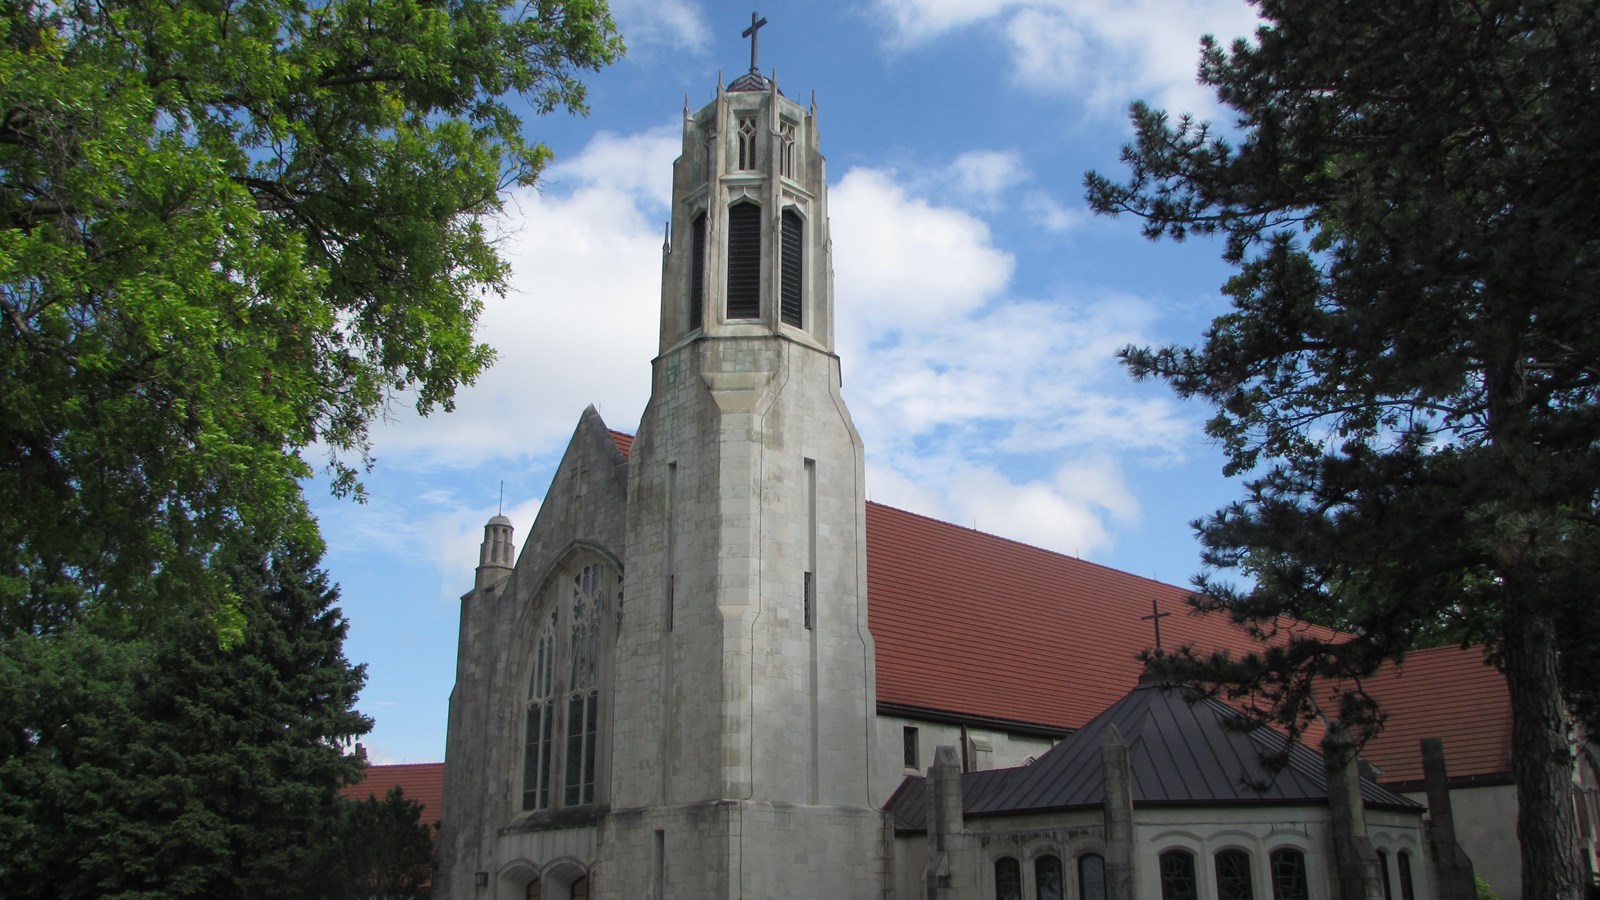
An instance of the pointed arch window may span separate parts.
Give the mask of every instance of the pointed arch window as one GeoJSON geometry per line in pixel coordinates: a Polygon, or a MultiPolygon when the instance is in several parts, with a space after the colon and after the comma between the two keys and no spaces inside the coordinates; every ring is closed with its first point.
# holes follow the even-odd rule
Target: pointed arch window
{"type": "Polygon", "coordinates": [[[585,567],[574,576],[571,603],[572,617],[569,690],[567,700],[567,735],[564,803],[569,806],[592,803],[594,798],[598,697],[599,634],[606,594],[610,588],[609,568],[597,563],[585,567]]]}
{"type": "Polygon", "coordinates": [[[785,121],[780,128],[780,171],[782,176],[791,179],[795,178],[796,164],[796,127],[794,123],[785,121]]]}
{"type": "Polygon", "coordinates": [[[761,227],[761,208],[752,202],[739,202],[728,209],[727,287],[727,319],[751,319],[760,317],[761,227]]]}
{"type": "Polygon", "coordinates": [[[536,641],[533,668],[530,678],[526,710],[523,785],[523,808],[528,811],[549,808],[554,746],[554,723],[556,716],[554,689],[557,614],[552,612],[548,623],[536,641]]]}
{"type": "Polygon", "coordinates": [[[691,262],[690,285],[688,301],[688,330],[693,331],[703,328],[703,315],[705,278],[707,214],[702,211],[695,216],[691,225],[691,262]]]}
{"type": "Polygon", "coordinates": [[[781,215],[781,274],[782,278],[781,293],[781,315],[783,323],[802,328],[803,294],[802,290],[803,266],[803,219],[794,209],[784,209],[781,215]]]}
{"type": "Polygon", "coordinates": [[[736,126],[736,136],[738,169],[742,171],[748,171],[757,169],[757,128],[754,117],[739,117],[736,126]]]}

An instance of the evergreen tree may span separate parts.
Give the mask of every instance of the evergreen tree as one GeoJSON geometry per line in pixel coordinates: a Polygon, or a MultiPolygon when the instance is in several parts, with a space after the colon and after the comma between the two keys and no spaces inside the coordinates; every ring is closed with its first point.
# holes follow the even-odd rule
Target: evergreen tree
{"type": "Polygon", "coordinates": [[[1223,287],[1234,309],[1216,319],[1198,347],[1126,348],[1122,357],[1136,378],[1155,377],[1216,407],[1207,429],[1227,450],[1227,473],[1248,475],[1245,499],[1196,524],[1205,547],[1200,606],[1226,610],[1281,643],[1244,659],[1189,657],[1190,671],[1294,727],[1309,720],[1319,684],[1343,684],[1329,712],[1367,730],[1381,725],[1381,711],[1360,691],[1360,677],[1439,635],[1487,642],[1511,690],[1524,897],[1572,899],[1582,890],[1571,787],[1573,729],[1562,696],[1592,718],[1596,677],[1592,592],[1600,566],[1600,407],[1600,206],[1595,147],[1600,146],[1600,7],[1585,0],[1405,0],[1387,4],[1256,0],[1265,22],[1251,41],[1203,41],[1200,76],[1236,117],[1236,143],[1203,124],[1135,104],[1125,183],[1091,173],[1085,183],[1096,211],[1139,215],[1150,238],[1220,234],[1237,273],[1223,287]],[[1330,643],[1278,632],[1279,615],[1338,624],[1350,635],[1330,643]],[[1245,574],[1243,588],[1222,579],[1229,570],[1245,574]]]}
{"type": "Polygon", "coordinates": [[[241,593],[242,636],[230,647],[219,647],[214,627],[202,617],[174,616],[136,638],[107,638],[86,624],[48,635],[14,634],[0,646],[0,880],[8,897],[73,898],[312,897],[322,888],[307,878],[322,853],[323,837],[343,809],[336,790],[357,776],[360,762],[342,748],[371,726],[352,706],[364,679],[363,667],[348,663],[341,649],[347,626],[313,552],[287,544],[265,561],[229,565],[241,593]]]}
{"type": "Polygon", "coordinates": [[[321,881],[329,890],[326,900],[426,900],[431,875],[435,825],[421,823],[422,805],[406,797],[397,784],[382,799],[372,795],[361,801],[344,800],[326,849],[326,877],[321,881]]]}

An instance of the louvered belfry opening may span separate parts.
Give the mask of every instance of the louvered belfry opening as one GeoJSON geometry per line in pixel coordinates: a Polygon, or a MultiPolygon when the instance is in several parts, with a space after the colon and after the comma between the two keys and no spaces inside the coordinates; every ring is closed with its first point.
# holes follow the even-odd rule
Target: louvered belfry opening
{"type": "Polygon", "coordinates": [[[760,317],[761,210],[755,203],[741,202],[730,207],[728,215],[727,296],[727,319],[752,319],[760,317]]]}
{"type": "Polygon", "coordinates": [[[792,209],[784,209],[781,218],[781,275],[782,279],[781,296],[781,318],[784,323],[797,327],[803,327],[802,317],[803,225],[800,215],[792,209]]]}
{"type": "Polygon", "coordinates": [[[702,212],[695,216],[691,228],[691,251],[692,255],[689,296],[688,327],[690,331],[701,329],[703,325],[707,216],[702,212]]]}

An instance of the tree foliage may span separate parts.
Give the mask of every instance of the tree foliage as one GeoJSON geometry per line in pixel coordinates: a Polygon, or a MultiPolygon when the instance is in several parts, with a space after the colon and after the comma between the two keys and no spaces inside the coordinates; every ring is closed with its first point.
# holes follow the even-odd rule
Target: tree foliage
{"type": "Polygon", "coordinates": [[[338,817],[332,824],[332,835],[325,847],[325,876],[321,881],[326,892],[319,895],[329,900],[426,900],[432,875],[432,860],[435,826],[421,822],[422,804],[405,797],[402,789],[396,784],[381,798],[369,795],[365,800],[346,800],[340,804],[338,817]]]}
{"type": "Polygon", "coordinates": [[[209,621],[176,615],[142,639],[108,638],[87,624],[48,635],[13,635],[0,646],[0,877],[12,897],[312,897],[321,888],[306,881],[324,851],[320,837],[341,813],[337,789],[357,775],[360,762],[341,748],[371,726],[352,706],[365,672],[345,659],[340,648],[347,628],[313,553],[284,545],[270,559],[229,563],[228,568],[241,592],[242,637],[229,648],[220,647],[209,621]]]}
{"type": "Polygon", "coordinates": [[[1353,636],[1328,643],[1297,634],[1250,658],[1189,658],[1189,668],[1226,691],[1254,696],[1277,721],[1294,725],[1315,714],[1318,685],[1345,685],[1329,712],[1367,730],[1381,726],[1381,712],[1360,689],[1360,678],[1438,636],[1487,643],[1511,687],[1525,896],[1575,898],[1579,876],[1568,777],[1572,755],[1561,693],[1596,723],[1592,587],[1600,570],[1600,407],[1600,211],[1594,147],[1600,146],[1600,8],[1579,0],[1411,0],[1383,5],[1257,0],[1265,23],[1252,40],[1203,42],[1200,77],[1236,117],[1237,142],[1190,118],[1133,106],[1136,141],[1124,150],[1127,182],[1090,173],[1085,184],[1096,211],[1140,215],[1148,237],[1222,236],[1236,273],[1224,287],[1233,310],[1215,320],[1198,347],[1126,348],[1122,357],[1136,378],[1157,377],[1217,410],[1206,428],[1226,449],[1229,473],[1247,475],[1245,499],[1197,524],[1210,573],[1199,578],[1200,606],[1225,610],[1268,636],[1286,616],[1339,625],[1353,636]],[[1243,572],[1248,587],[1231,584],[1217,572],[1243,572]]]}
{"type": "Polygon", "coordinates": [[[259,548],[285,532],[314,533],[298,484],[310,471],[300,452],[317,443],[328,451],[338,491],[356,490],[371,420],[404,393],[422,413],[445,407],[493,356],[472,334],[484,292],[501,289],[507,269],[479,225],[507,184],[533,182],[550,153],[526,138],[510,100],[519,94],[538,112],[584,109],[580,73],[610,63],[622,49],[603,0],[166,0],[15,0],[0,9],[0,631],[55,629],[93,605],[131,610],[180,598],[226,612],[231,598],[212,561],[230,535],[259,548]]]}

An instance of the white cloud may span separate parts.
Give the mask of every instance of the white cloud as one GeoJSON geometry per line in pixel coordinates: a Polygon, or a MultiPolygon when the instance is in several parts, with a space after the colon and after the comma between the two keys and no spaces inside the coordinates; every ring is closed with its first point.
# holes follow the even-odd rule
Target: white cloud
{"type": "Polygon", "coordinates": [[[1027,181],[1031,177],[1017,152],[984,150],[964,153],[949,166],[947,181],[961,195],[971,199],[982,209],[994,209],[1000,206],[1006,192],[1013,187],[1027,181]]]}
{"type": "Polygon", "coordinates": [[[697,52],[704,50],[710,41],[710,32],[699,4],[688,0],[611,0],[610,9],[631,51],[662,46],[669,49],[697,52]]]}
{"type": "Polygon", "coordinates": [[[474,386],[460,391],[455,412],[426,419],[403,415],[374,434],[377,451],[391,461],[467,467],[491,458],[514,458],[554,450],[570,433],[579,411],[594,402],[614,427],[632,428],[649,392],[648,362],[655,354],[658,331],[660,252],[669,193],[668,172],[681,143],[679,126],[668,126],[624,138],[602,132],[576,157],[551,168],[539,189],[518,190],[509,200],[500,227],[500,250],[513,268],[508,296],[487,301],[478,332],[500,355],[495,365],[474,386]]]}
{"type": "Polygon", "coordinates": [[[875,7],[891,47],[910,47],[964,28],[985,25],[1010,47],[1013,63],[1012,77],[1019,83],[1040,90],[1081,94],[1097,114],[1117,113],[1132,99],[1142,98],[1174,112],[1190,111],[1213,119],[1218,111],[1213,95],[1195,83],[1200,35],[1212,33],[1225,42],[1253,33],[1258,21],[1253,9],[1241,0],[1126,0],[1112,4],[1099,0],[989,0],[971,4],[953,0],[877,0],[875,7]]]}
{"type": "Polygon", "coordinates": [[[887,172],[858,167],[848,172],[830,192],[830,217],[838,284],[847,285],[851,296],[859,298],[853,322],[873,331],[925,328],[975,309],[1004,288],[1014,267],[1013,256],[993,246],[986,223],[957,209],[938,207],[913,196],[887,172]]]}
{"type": "MultiPolygon", "coordinates": [[[[874,499],[1069,553],[1107,550],[1115,522],[1136,521],[1140,510],[1116,460],[1133,454],[1158,460],[1179,457],[1192,426],[1165,395],[1145,396],[1131,386],[1114,358],[1118,347],[1144,341],[1155,312],[1137,297],[1065,288],[1044,299],[1010,295],[1011,257],[993,245],[988,229],[971,215],[918,196],[913,185],[931,185],[933,180],[872,169],[853,169],[831,191],[840,354],[846,361],[846,396],[868,450],[869,484],[874,499]]],[[[1008,173],[1016,169],[979,164],[973,171],[1008,173]]],[[[1019,183],[1008,175],[988,184],[1019,183]]]]}

